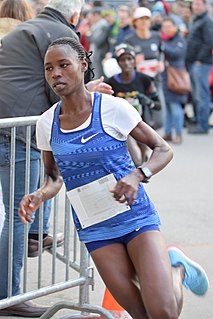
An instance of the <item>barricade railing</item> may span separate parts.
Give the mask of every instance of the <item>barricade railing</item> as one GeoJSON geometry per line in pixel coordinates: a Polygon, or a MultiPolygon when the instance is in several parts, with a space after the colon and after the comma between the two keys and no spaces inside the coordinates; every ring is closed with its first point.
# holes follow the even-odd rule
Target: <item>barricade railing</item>
{"type": "MultiPolygon", "coordinates": [[[[63,188],[57,196],[52,201],[52,210],[51,215],[53,239],[53,248],[49,249],[50,254],[43,255],[42,241],[43,219],[43,205],[41,205],[39,212],[39,253],[38,258],[28,259],[28,225],[25,225],[24,232],[25,239],[24,248],[24,258],[22,276],[22,293],[12,297],[12,272],[13,256],[14,204],[15,158],[16,140],[16,129],[19,127],[24,127],[26,131],[26,166],[25,176],[21,177],[25,179],[25,193],[29,193],[30,173],[31,130],[32,127],[35,126],[39,116],[32,116],[28,117],[22,117],[16,118],[0,119],[0,131],[6,128],[10,130],[9,134],[11,143],[10,160],[10,190],[9,213],[9,243],[8,266],[8,297],[4,299],[0,300],[0,310],[23,302],[41,297],[70,288],[79,287],[77,302],[68,302],[62,301],[52,305],[46,313],[41,316],[42,319],[46,319],[50,318],[58,311],[65,308],[73,310],[77,310],[81,313],[71,315],[77,318],[91,317],[90,313],[101,315],[109,319],[113,319],[112,314],[100,306],[89,304],[89,289],[94,289],[94,274],[93,267],[90,267],[89,256],[84,244],[79,242],[71,216],[71,208],[63,188]],[[64,233],[64,243],[63,247],[57,247],[56,237],[59,227],[64,233]],[[35,279],[35,265],[37,265],[37,275],[35,279]],[[48,257],[48,262],[44,263],[44,259],[48,257]],[[30,274],[30,269],[33,269],[30,274]]],[[[42,158],[41,156],[41,164],[40,177],[41,183],[44,176],[42,158]]]]}

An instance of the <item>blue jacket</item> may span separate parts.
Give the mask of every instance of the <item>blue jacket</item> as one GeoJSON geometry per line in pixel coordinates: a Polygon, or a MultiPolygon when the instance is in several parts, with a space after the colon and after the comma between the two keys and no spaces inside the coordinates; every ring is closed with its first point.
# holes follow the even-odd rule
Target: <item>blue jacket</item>
{"type": "MultiPolygon", "coordinates": [[[[163,47],[165,58],[165,59],[170,65],[175,67],[179,69],[181,69],[185,68],[185,62],[186,46],[186,42],[184,38],[182,37],[180,33],[176,33],[176,35],[172,38],[171,38],[167,41],[163,41],[163,47]]],[[[184,103],[186,100],[187,95],[181,95],[170,91],[167,87],[167,82],[166,69],[163,73],[163,88],[165,99],[168,102],[172,102],[170,101],[184,103]]]]}

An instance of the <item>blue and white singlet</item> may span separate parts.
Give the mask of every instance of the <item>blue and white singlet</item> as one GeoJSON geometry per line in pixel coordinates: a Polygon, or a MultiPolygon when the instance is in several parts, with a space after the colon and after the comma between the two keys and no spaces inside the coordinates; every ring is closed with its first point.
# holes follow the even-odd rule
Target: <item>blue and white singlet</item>
{"type": "MultiPolygon", "coordinates": [[[[101,93],[95,93],[94,96],[91,121],[89,126],[80,130],[65,133],[61,131],[59,118],[61,103],[59,102],[56,107],[53,120],[50,143],[54,157],[63,178],[67,191],[89,183],[107,175],[113,173],[117,181],[127,175],[136,168],[135,167],[128,152],[126,141],[120,141],[105,132],[102,123],[101,115],[102,97],[101,93]]],[[[75,225],[81,241],[88,242],[119,237],[133,231],[138,228],[152,224],[160,225],[160,222],[158,214],[153,204],[150,200],[143,187],[142,183],[140,183],[137,198],[131,206],[131,209],[106,220],[83,229],[73,208],[73,216],[75,225]]]]}

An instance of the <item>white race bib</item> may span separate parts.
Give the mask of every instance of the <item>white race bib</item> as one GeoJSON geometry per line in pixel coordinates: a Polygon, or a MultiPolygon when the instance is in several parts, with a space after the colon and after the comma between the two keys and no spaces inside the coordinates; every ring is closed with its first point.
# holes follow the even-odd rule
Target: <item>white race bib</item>
{"type": "Polygon", "coordinates": [[[66,193],[78,217],[81,224],[82,228],[85,228],[108,219],[116,215],[131,209],[127,203],[120,203],[114,199],[113,194],[109,191],[113,189],[117,182],[113,174],[110,174],[90,183],[74,189],[66,193]]]}
{"type": "Polygon", "coordinates": [[[137,64],[137,71],[140,72],[147,74],[148,76],[155,77],[158,72],[157,73],[158,60],[156,59],[152,59],[150,60],[143,60],[141,63],[137,64]]]}

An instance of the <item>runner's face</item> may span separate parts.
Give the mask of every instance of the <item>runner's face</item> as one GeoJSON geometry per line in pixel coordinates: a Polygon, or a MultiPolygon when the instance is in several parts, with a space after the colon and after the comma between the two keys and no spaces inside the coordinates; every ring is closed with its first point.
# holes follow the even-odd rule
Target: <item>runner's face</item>
{"type": "Polygon", "coordinates": [[[87,68],[87,64],[86,60],[79,61],[77,54],[72,48],[67,45],[63,46],[54,46],[49,48],[46,54],[44,62],[45,72],[45,77],[47,81],[50,86],[58,96],[62,97],[63,96],[67,96],[75,92],[84,85],[84,73],[87,68]]]}
{"type": "Polygon", "coordinates": [[[122,72],[130,72],[134,70],[135,66],[135,60],[132,56],[131,54],[123,54],[119,59],[118,64],[119,62],[119,65],[122,70],[122,72]]]}
{"type": "Polygon", "coordinates": [[[151,25],[151,20],[150,18],[145,16],[135,20],[134,23],[136,29],[143,30],[149,30],[151,25]]]}

